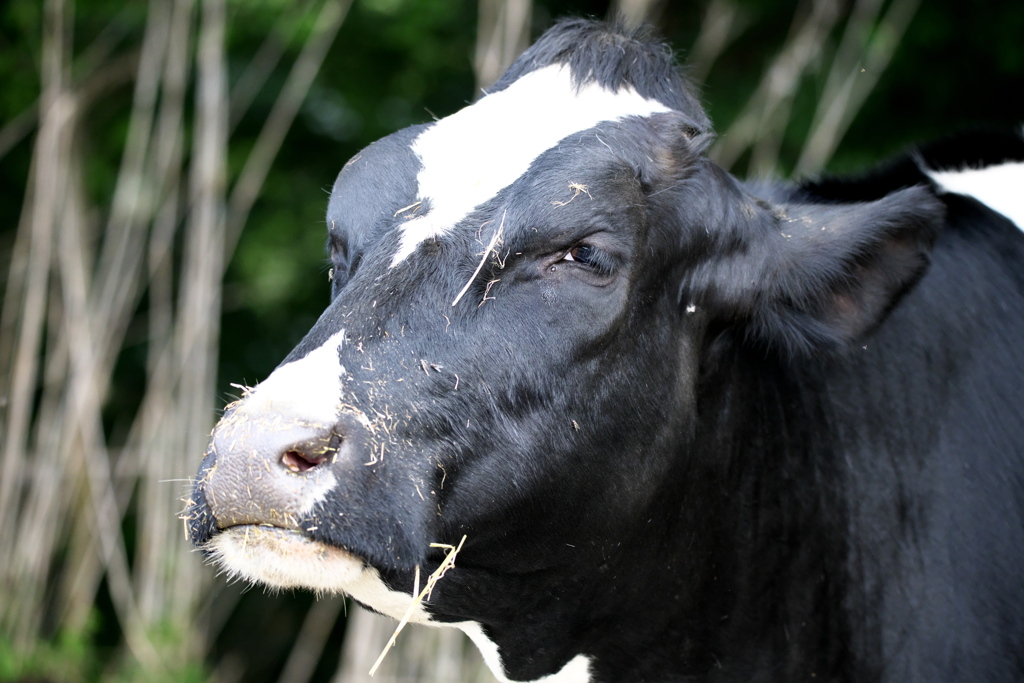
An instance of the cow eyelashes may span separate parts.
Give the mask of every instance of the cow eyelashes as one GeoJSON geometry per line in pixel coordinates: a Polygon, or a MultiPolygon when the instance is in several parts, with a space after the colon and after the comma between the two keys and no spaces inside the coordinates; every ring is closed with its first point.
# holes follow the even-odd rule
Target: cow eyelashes
{"type": "Polygon", "coordinates": [[[597,274],[607,276],[613,274],[615,267],[615,263],[612,257],[608,254],[595,247],[588,245],[579,245],[570,249],[561,260],[570,262],[574,262],[593,271],[597,274]]]}

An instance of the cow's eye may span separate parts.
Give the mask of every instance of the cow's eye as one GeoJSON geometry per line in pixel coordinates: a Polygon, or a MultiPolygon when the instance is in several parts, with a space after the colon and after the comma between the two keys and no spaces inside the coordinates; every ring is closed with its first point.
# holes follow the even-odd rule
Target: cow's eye
{"type": "Polygon", "coordinates": [[[608,254],[595,247],[588,245],[579,245],[570,249],[561,260],[565,261],[578,263],[582,266],[592,270],[596,273],[602,275],[611,275],[614,271],[614,261],[608,254]]]}
{"type": "Polygon", "coordinates": [[[590,263],[596,251],[593,247],[582,245],[573,248],[568,252],[563,260],[580,262],[586,264],[590,263]]]}

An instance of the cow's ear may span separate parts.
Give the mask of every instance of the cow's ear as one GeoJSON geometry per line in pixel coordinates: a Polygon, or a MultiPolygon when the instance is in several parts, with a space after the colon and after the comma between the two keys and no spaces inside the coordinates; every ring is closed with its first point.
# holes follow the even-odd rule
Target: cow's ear
{"type": "Polygon", "coordinates": [[[683,290],[704,295],[729,317],[745,326],[749,337],[789,355],[838,348],[858,340],[875,328],[927,269],[930,249],[943,223],[943,204],[923,186],[898,191],[872,202],[840,204],[773,204],[748,200],[742,208],[727,212],[742,226],[732,226],[733,239],[730,247],[714,249],[717,254],[693,270],[683,290]]]}

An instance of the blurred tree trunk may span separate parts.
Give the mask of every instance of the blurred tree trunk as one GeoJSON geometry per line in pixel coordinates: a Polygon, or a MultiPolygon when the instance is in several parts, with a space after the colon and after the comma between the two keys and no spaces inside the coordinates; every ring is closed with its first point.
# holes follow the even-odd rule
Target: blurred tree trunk
{"type": "Polygon", "coordinates": [[[476,48],[474,54],[474,66],[478,96],[497,80],[530,43],[532,0],[478,0],[478,22],[476,48]]]}
{"type": "Polygon", "coordinates": [[[628,29],[635,29],[646,23],[654,26],[658,24],[666,4],[668,0],[612,0],[607,15],[608,21],[618,21],[628,29]]]}
{"type": "MultiPolygon", "coordinates": [[[[792,126],[794,101],[806,78],[815,73],[827,73],[824,89],[816,89],[816,109],[810,131],[798,131],[795,135],[803,144],[795,171],[804,175],[819,172],[831,158],[843,136],[890,61],[921,0],[894,0],[882,16],[882,0],[857,0],[852,4],[843,0],[813,0],[809,5],[796,9],[789,35],[764,72],[758,86],[739,115],[722,134],[711,152],[712,158],[723,167],[737,171],[735,167],[748,153],[746,175],[768,177],[782,173],[779,164],[784,141],[792,126]],[[836,45],[835,35],[841,28],[842,36],[836,45]]],[[[723,0],[712,0],[712,7],[723,0]]]]}

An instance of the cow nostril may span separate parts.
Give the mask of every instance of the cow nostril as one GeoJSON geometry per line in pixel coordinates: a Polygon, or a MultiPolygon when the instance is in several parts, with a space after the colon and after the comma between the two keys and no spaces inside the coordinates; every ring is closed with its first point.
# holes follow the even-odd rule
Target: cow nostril
{"type": "Polygon", "coordinates": [[[283,465],[293,472],[305,472],[315,467],[326,460],[326,456],[311,457],[297,450],[292,449],[285,452],[281,459],[283,465]]]}

